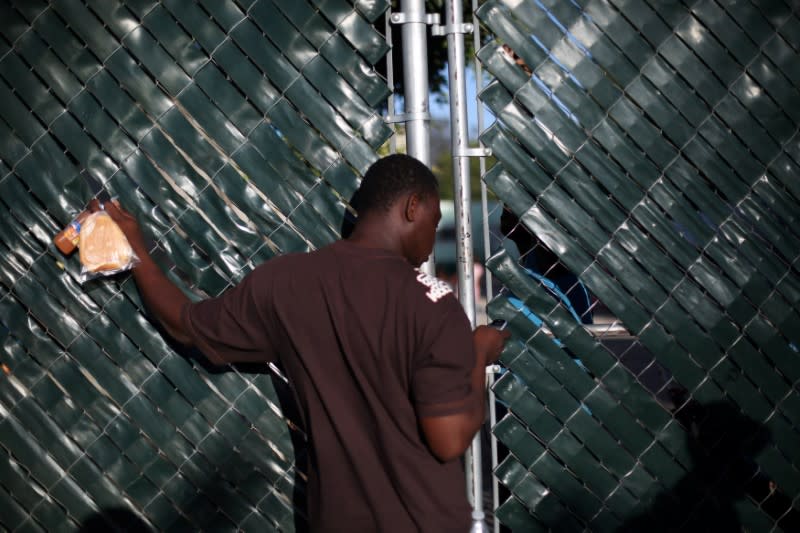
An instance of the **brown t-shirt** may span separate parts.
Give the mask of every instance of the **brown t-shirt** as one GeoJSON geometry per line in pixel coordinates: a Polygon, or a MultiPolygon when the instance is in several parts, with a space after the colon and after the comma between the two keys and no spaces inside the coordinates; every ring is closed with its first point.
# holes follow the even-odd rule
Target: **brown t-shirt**
{"type": "Polygon", "coordinates": [[[214,363],[280,361],[292,384],[310,442],[308,501],[312,531],[385,532],[467,532],[471,524],[462,461],[439,462],[428,449],[418,424],[419,417],[451,414],[473,409],[470,376],[475,360],[469,321],[447,285],[417,270],[397,254],[340,241],[313,253],[281,256],[260,265],[236,287],[217,298],[186,306],[184,322],[201,350],[214,363]]]}

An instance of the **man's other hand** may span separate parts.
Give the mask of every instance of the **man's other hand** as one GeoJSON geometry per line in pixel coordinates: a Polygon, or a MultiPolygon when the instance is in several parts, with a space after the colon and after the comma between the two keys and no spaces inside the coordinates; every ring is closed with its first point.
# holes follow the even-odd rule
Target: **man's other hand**
{"type": "Polygon", "coordinates": [[[493,327],[487,326],[480,326],[473,331],[473,340],[476,352],[480,352],[484,355],[486,364],[493,364],[498,360],[502,352],[506,340],[510,337],[511,333],[507,330],[499,330],[493,327]]]}

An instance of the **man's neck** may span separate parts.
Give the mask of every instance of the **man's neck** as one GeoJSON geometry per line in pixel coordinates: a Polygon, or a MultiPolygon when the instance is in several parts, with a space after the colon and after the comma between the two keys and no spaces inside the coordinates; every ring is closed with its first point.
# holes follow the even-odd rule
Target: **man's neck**
{"type": "Polygon", "coordinates": [[[361,224],[357,224],[347,241],[358,246],[369,248],[385,250],[403,256],[402,242],[387,225],[370,223],[363,220],[361,224]]]}

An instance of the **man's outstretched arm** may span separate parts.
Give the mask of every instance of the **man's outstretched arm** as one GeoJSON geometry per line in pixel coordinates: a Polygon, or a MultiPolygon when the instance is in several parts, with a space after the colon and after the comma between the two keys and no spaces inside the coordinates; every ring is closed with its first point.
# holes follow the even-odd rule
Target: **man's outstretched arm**
{"type": "MultiPolygon", "coordinates": [[[[183,307],[191,302],[177,286],[170,281],[151,257],[147,248],[145,241],[135,217],[120,207],[119,203],[114,200],[103,205],[105,210],[121,229],[140,261],[132,270],[133,276],[143,300],[148,309],[172,338],[181,343],[190,346],[194,344],[192,339],[184,327],[181,318],[183,307]]],[[[99,210],[100,206],[98,200],[92,200],[89,207],[92,212],[99,210]]]]}

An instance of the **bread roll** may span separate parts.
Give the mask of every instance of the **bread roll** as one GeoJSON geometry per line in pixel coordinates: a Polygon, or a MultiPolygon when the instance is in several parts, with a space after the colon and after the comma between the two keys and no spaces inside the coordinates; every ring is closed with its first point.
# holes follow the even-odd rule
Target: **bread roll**
{"type": "Polygon", "coordinates": [[[82,226],[79,239],[79,249],[80,261],[85,271],[90,273],[103,272],[111,272],[123,269],[128,267],[133,256],[133,252],[125,236],[117,225],[106,212],[100,211],[89,216],[82,226]]]}

